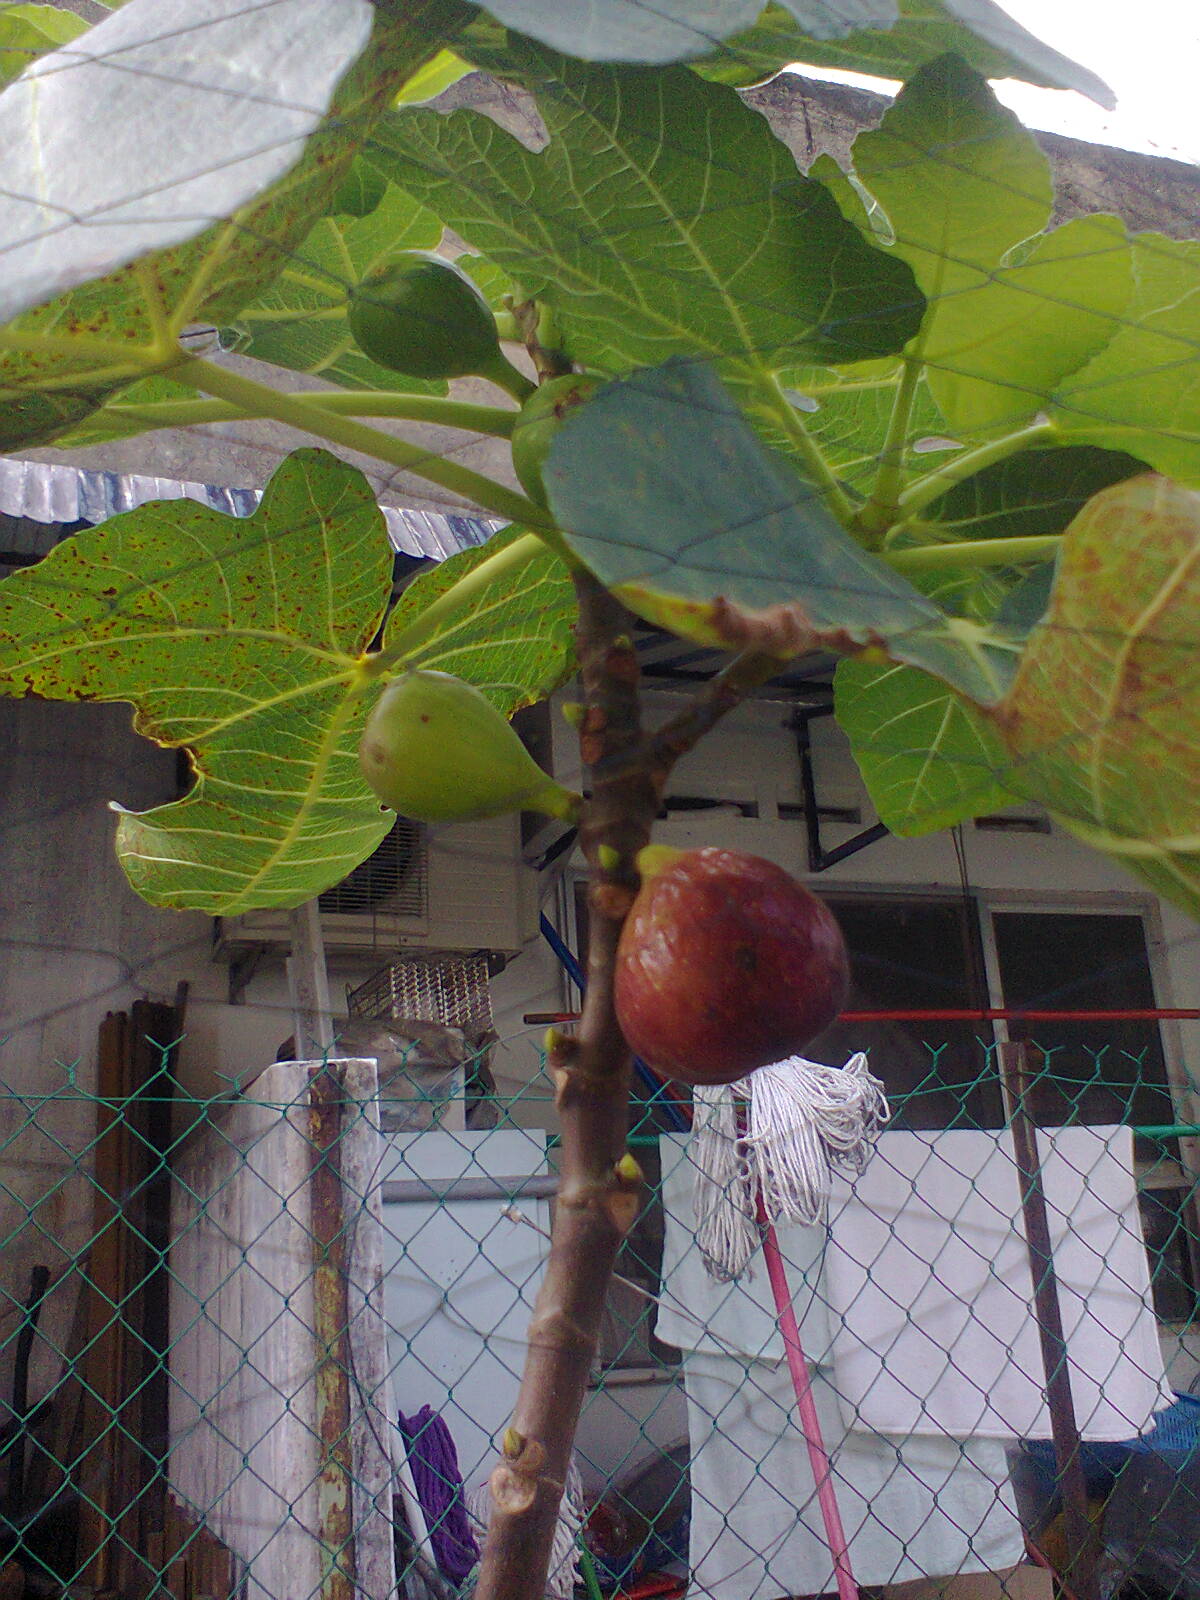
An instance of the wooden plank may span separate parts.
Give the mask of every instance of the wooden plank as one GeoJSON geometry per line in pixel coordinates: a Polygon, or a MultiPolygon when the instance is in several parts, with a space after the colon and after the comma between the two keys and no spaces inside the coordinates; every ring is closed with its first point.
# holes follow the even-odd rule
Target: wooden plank
{"type": "Polygon", "coordinates": [[[350,1059],[341,1064],[345,1096],[340,1152],[342,1187],[342,1222],[347,1240],[347,1300],[350,1358],[356,1382],[351,1428],[357,1591],[364,1600],[391,1600],[397,1591],[392,1501],[395,1485],[391,1450],[395,1436],[383,1298],[382,1186],[385,1146],[379,1123],[377,1063],[370,1059],[350,1059]]]}
{"type": "Polygon", "coordinates": [[[321,1456],[315,1422],[312,1261],[309,1207],[310,1150],[306,1134],[308,1069],[305,1063],[283,1062],[268,1067],[247,1094],[196,1136],[178,1164],[172,1197],[170,1406],[170,1483],[176,1496],[231,1552],[245,1570],[247,1600],[316,1594],[321,1575],[315,1488],[321,1456]]]}
{"type": "Polygon", "coordinates": [[[128,1017],[123,1013],[110,1013],[100,1026],[97,1080],[97,1142],[93,1157],[92,1239],[83,1294],[87,1298],[84,1325],[86,1347],[78,1358],[85,1384],[81,1413],[85,1449],[71,1475],[81,1496],[77,1540],[77,1559],[87,1584],[99,1592],[112,1586],[112,1504],[114,1485],[112,1423],[118,1404],[121,1365],[115,1321],[121,1291],[122,1237],[117,1218],[123,1183],[124,1147],[117,1108],[123,1092],[128,1046],[128,1017]]]}
{"type": "Polygon", "coordinates": [[[139,1000],[131,1010],[126,1135],[129,1147],[129,1184],[122,1221],[126,1238],[125,1327],[125,1378],[120,1467],[126,1504],[119,1526],[119,1587],[128,1600],[152,1593],[161,1567],[147,1558],[149,1538],[164,1525],[165,1481],[160,1465],[167,1451],[167,1379],[165,1363],[170,1340],[168,1285],[164,1265],[169,1239],[170,1174],[166,1162],[171,1143],[172,1098],[174,1089],[172,1048],[182,1032],[182,1017],[177,1007],[139,1000]]]}

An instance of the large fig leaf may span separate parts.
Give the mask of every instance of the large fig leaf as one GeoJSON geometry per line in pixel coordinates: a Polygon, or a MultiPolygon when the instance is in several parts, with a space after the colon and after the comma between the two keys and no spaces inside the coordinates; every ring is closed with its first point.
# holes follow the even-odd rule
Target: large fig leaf
{"type": "MultiPolygon", "coordinates": [[[[186,500],[146,505],[64,542],[45,560],[0,584],[0,685],[7,693],[133,702],[138,730],[165,745],[189,748],[196,783],[184,799],[141,814],[121,814],[117,851],[135,889],[154,904],[221,914],[300,903],[340,879],[369,853],[390,826],[359,775],[355,748],[371,698],[361,691],[363,653],[378,630],[390,592],[392,553],[381,515],[364,476],[322,451],[303,449],[280,466],[253,517],[233,519],[186,500]]],[[[475,637],[485,685],[506,712],[536,697],[557,680],[565,666],[564,617],[570,611],[570,585],[540,574],[536,608],[523,611],[528,648],[502,682],[489,651],[489,614],[470,585],[461,606],[444,591],[421,658],[429,659],[441,628],[452,630],[460,675],[479,682],[469,646],[475,637]]],[[[519,638],[523,567],[512,571],[507,637],[519,638]]],[[[489,559],[486,546],[456,561],[459,579],[489,559]]]]}
{"type": "Polygon", "coordinates": [[[955,484],[921,512],[921,535],[923,543],[1041,536],[1062,533],[1092,497],[1102,489],[1145,471],[1145,462],[1127,453],[1086,446],[1029,449],[1004,459],[955,484]]]}
{"type": "MultiPolygon", "coordinates": [[[[1112,92],[1097,76],[1037,40],[990,0],[861,0],[834,6],[823,0],[785,0],[762,7],[747,0],[709,0],[706,6],[681,3],[636,8],[626,0],[593,0],[586,8],[595,39],[618,23],[624,25],[624,48],[594,50],[580,46],[579,0],[565,8],[544,0],[505,0],[491,12],[534,20],[516,24],[521,30],[574,56],[645,63],[687,59],[701,76],[738,87],[761,82],[786,67],[806,63],[904,80],[924,63],[952,50],[988,78],[1014,78],[1048,87],[1077,89],[1111,110],[1115,102],[1112,92]],[[697,38],[706,35],[698,52],[697,38]]],[[[486,17],[468,28],[462,50],[478,66],[501,77],[513,74],[515,64],[503,28],[486,17]]]]}
{"type": "Polygon", "coordinates": [[[0,144],[6,161],[0,219],[7,247],[0,255],[0,321],[24,313],[0,333],[0,451],[47,441],[87,415],[111,392],[173,360],[171,340],[158,337],[200,320],[228,320],[271,282],[321,214],[361,139],[410,74],[469,13],[457,0],[416,0],[412,5],[373,9],[362,0],[163,0],[134,0],[67,50],[44,57],[0,98],[0,144]],[[374,31],[356,62],[373,15],[374,31]]]}
{"type": "Polygon", "coordinates": [[[0,272],[0,322],[143,255],[189,240],[211,219],[232,214],[292,168],[327,110],[336,85],[368,42],[372,8],[363,0],[291,0],[269,5],[216,0],[134,0],[65,49],[44,56],[0,98],[0,147],[5,151],[5,180],[0,219],[6,247],[0,272]]]}
{"type": "Polygon", "coordinates": [[[1121,325],[1104,348],[1059,387],[1050,415],[1070,437],[1137,454],[1158,470],[1189,486],[1200,487],[1200,241],[1177,241],[1156,233],[1143,233],[1132,238],[1135,286],[1121,325]]]}
{"type": "Polygon", "coordinates": [[[731,370],[761,372],[799,361],[849,361],[895,352],[916,331],[923,306],[906,265],[870,247],[821,185],[800,176],[787,149],[733,91],[702,81],[683,67],[655,70],[581,65],[529,46],[517,46],[550,134],[548,148],[532,153],[481,114],[402,111],[380,123],[367,152],[383,174],[403,186],[528,290],[550,303],[571,356],[609,373],[660,362],[673,354],[708,356],[731,370]]]}
{"type": "MultiPolygon", "coordinates": [[[[705,55],[720,41],[751,26],[761,9],[761,0],[659,0],[651,7],[638,0],[489,0],[488,9],[500,22],[555,49],[589,61],[665,64],[705,55]]],[[[784,0],[784,7],[800,30],[818,39],[839,38],[859,28],[887,27],[897,19],[895,0],[840,0],[836,5],[823,0],[784,0]]]]}
{"type": "Polygon", "coordinates": [[[78,37],[88,26],[84,19],[53,5],[17,3],[6,5],[0,13],[0,85],[14,79],[36,59],[49,51],[78,37]]]}
{"type": "Polygon", "coordinates": [[[1011,753],[1005,780],[1010,789],[1043,803],[1086,839],[1151,884],[1156,892],[1200,916],[1200,651],[1197,647],[1197,619],[1200,615],[1200,495],[1150,473],[1106,489],[1092,499],[1067,530],[1048,612],[1031,634],[1014,681],[992,716],[1011,753]]]}
{"type": "Polygon", "coordinates": [[[564,424],[551,449],[544,480],[552,509],[573,548],[635,613],[706,644],[792,656],[820,647],[851,653],[866,647],[929,670],[985,703],[999,696],[1012,664],[1003,641],[944,611],[861,547],[838,524],[817,488],[800,480],[785,460],[767,452],[708,366],[678,360],[609,385],[564,424]]]}
{"type": "MultiPolygon", "coordinates": [[[[839,663],[836,680],[837,713],[881,820],[897,835],[923,834],[1008,805],[1014,796],[1005,786],[1011,758],[992,723],[943,683],[914,668],[852,660],[839,663]]],[[[1145,464],[1123,453],[1082,447],[1030,450],[1001,461],[953,487],[924,511],[920,533],[923,543],[1032,537],[1060,534],[1098,491],[1143,472],[1145,464]]],[[[1013,639],[1025,637],[1045,613],[1054,563],[1043,560],[1033,571],[1016,559],[1011,567],[933,569],[922,587],[950,610],[996,624],[1013,639]]]]}
{"type": "Polygon", "coordinates": [[[894,834],[910,836],[936,831],[966,819],[999,810],[1013,801],[1001,780],[1010,761],[1003,742],[985,716],[927,673],[905,665],[880,665],[853,659],[839,662],[835,679],[836,716],[847,737],[879,818],[894,834]]]}
{"type": "Polygon", "coordinates": [[[404,591],[389,617],[383,647],[404,648],[406,663],[455,674],[477,685],[506,715],[557,687],[574,668],[575,596],[566,566],[541,543],[511,527],[493,536],[485,546],[463,552],[420,574],[404,591]],[[511,568],[502,569],[488,581],[480,582],[484,561],[501,566],[492,559],[521,540],[528,547],[522,552],[518,583],[511,568]],[[476,574],[469,605],[461,600],[464,577],[476,574]],[[447,604],[447,596],[453,605],[446,615],[436,608],[447,604]],[[437,618],[437,628],[429,632],[430,618],[437,618]]]}
{"type": "Polygon", "coordinates": [[[1038,238],[1016,264],[994,268],[987,282],[939,300],[934,324],[920,342],[929,388],[953,431],[968,437],[1013,431],[1044,411],[1057,384],[1104,348],[1122,324],[1132,285],[1131,252],[1121,219],[1097,214],[1076,218],[1038,238]]]}
{"type": "Polygon", "coordinates": [[[1052,185],[1048,161],[1032,136],[995,97],[982,78],[956,56],[945,56],[919,70],[875,129],[859,135],[854,144],[855,173],[882,207],[894,234],[893,251],[909,262],[930,304],[912,354],[925,362],[929,388],[953,432],[969,435],[1015,428],[1043,408],[1055,385],[1109,341],[1131,293],[1130,253],[1121,221],[1103,215],[1080,218],[1042,236],[1051,213],[1052,185]]]}
{"type": "Polygon", "coordinates": [[[442,236],[441,223],[392,184],[377,208],[357,219],[342,215],[322,217],[266,292],[238,313],[233,348],[258,359],[314,375],[348,388],[445,393],[448,385],[409,378],[379,366],[361,353],[347,326],[348,294],[355,284],[389,257],[406,249],[432,249],[442,236]]]}
{"type": "Polygon", "coordinates": [[[898,80],[909,79],[922,64],[953,51],[987,78],[1014,78],[1047,87],[1076,89],[1111,110],[1116,102],[1111,90],[1095,75],[1037,40],[990,0],[899,0],[899,19],[894,26],[857,28],[843,37],[808,34],[783,4],[769,5],[752,28],[733,37],[695,65],[695,71],[739,87],[761,81],[785,67],[798,64],[865,73],[898,80]]]}

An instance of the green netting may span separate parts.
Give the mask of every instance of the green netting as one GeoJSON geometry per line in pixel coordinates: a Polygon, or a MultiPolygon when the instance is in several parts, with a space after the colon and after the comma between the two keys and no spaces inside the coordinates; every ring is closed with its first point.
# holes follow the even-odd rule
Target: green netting
{"type": "MultiPolygon", "coordinates": [[[[372,1062],[277,1062],[239,1095],[195,1100],[173,1079],[173,1039],[148,1040],[109,1020],[109,1046],[140,1065],[122,1094],[100,1098],[67,1066],[52,1090],[0,1087],[0,1200],[7,1223],[1,1339],[10,1394],[0,1457],[4,1581],[14,1595],[466,1595],[486,1528],[488,1474],[516,1395],[527,1321],[549,1246],[557,1155],[552,1099],[541,1077],[510,1098],[475,1097],[471,1121],[421,1074],[393,1077],[377,1100],[372,1062]]],[[[974,1073],[946,1086],[946,1042],[927,1038],[927,1071],[898,1100],[872,1160],[857,1181],[835,1174],[827,1222],[777,1230],[810,1384],[856,1584],[873,1591],[921,1580],[943,1591],[1051,1593],[1052,1570],[1093,1595],[1195,1594],[1200,1583],[1200,1395],[1196,1381],[1196,1189],[1187,1122],[1134,1123],[1148,1077],[1139,1056],[1030,1047],[1028,1090],[1052,1249],[1048,1263],[1027,1249],[1011,1120],[976,1114],[1001,1071],[995,1044],[977,1040],[974,1073]],[[1090,1538],[1081,1548],[1045,1396],[1055,1377],[1068,1379],[1090,1538]],[[1045,1343],[1048,1286],[1062,1319],[1066,1361],[1045,1343]],[[921,1104],[950,1093],[957,1109],[930,1129],[921,1104]],[[1065,1098],[1080,1114],[1047,1121],[1065,1098]]],[[[714,1279],[695,1244],[696,1141],[685,1102],[663,1091],[634,1105],[631,1137],[648,1180],[645,1207],[623,1250],[605,1313],[548,1593],[698,1593],[724,1600],[831,1592],[837,1583],[809,1445],[761,1255],[736,1282],[714,1279]]]]}

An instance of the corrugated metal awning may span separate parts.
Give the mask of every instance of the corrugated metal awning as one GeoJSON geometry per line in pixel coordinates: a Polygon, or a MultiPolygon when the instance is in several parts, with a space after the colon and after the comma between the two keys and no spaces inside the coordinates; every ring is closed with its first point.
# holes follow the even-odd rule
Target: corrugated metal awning
{"type": "MultiPolygon", "coordinates": [[[[42,556],[58,542],[62,525],[94,524],[150,501],[188,498],[230,515],[248,516],[260,502],[261,491],[203,484],[143,475],[124,474],[0,457],[0,513],[22,522],[22,548],[28,547],[30,555],[42,556]],[[45,527],[44,537],[40,541],[36,524],[45,527]]],[[[502,524],[465,515],[449,515],[391,506],[381,507],[394,549],[412,557],[439,561],[463,549],[482,544],[502,524]]]]}

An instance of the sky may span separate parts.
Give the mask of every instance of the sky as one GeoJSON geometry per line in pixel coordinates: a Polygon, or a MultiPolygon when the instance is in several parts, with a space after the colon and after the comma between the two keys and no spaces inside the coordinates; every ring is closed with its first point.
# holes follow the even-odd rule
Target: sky
{"type": "MultiPolygon", "coordinates": [[[[1108,113],[1077,93],[1041,90],[1011,81],[996,86],[999,97],[1032,127],[1081,139],[1200,163],[1200,0],[1001,0],[1002,8],[1035,35],[1104,78],[1118,98],[1117,111],[1108,113]]],[[[893,90],[894,86],[849,74],[819,74],[806,69],[810,76],[823,76],[893,90]]]]}

